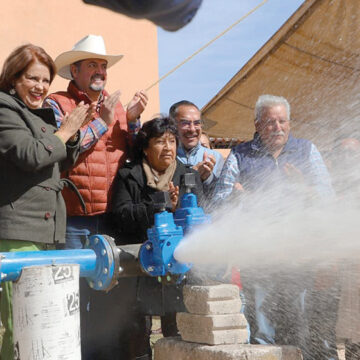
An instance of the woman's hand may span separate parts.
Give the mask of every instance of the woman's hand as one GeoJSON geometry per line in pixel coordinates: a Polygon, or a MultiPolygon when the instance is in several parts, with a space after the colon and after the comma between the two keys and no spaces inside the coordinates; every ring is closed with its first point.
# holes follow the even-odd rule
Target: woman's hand
{"type": "Polygon", "coordinates": [[[59,129],[55,134],[65,143],[76,134],[80,127],[84,125],[89,117],[89,105],[84,104],[84,102],[80,102],[74,110],[70,114],[66,113],[64,117],[61,125],[59,129]]]}
{"type": "Polygon", "coordinates": [[[169,193],[172,205],[172,210],[173,212],[177,209],[176,208],[178,202],[179,192],[179,186],[174,186],[173,182],[170,182],[169,185],[169,193]]]}

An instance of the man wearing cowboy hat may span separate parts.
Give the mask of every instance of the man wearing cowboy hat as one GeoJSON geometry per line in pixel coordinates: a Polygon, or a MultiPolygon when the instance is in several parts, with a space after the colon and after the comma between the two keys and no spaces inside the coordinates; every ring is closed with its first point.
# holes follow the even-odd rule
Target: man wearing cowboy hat
{"type": "Polygon", "coordinates": [[[83,228],[87,217],[91,222],[90,227],[95,221],[101,223],[101,216],[108,211],[111,195],[111,185],[117,171],[124,163],[128,155],[128,148],[131,141],[130,132],[135,132],[140,125],[138,119],[147,104],[147,96],[143,91],[137,92],[125,111],[119,101],[119,91],[109,96],[104,89],[107,78],[107,69],[121,59],[124,55],[107,55],[103,38],[95,35],[88,35],[75,44],[72,50],[60,54],[55,60],[59,76],[71,80],[66,92],[58,92],[50,95],[43,105],[54,109],[58,123],[61,123],[63,115],[70,112],[80,101],[90,104],[93,109],[92,117],[83,126],[80,133],[81,147],[81,156],[73,168],[64,175],[69,178],[75,183],[86,203],[86,214],[82,209],[77,199],[69,192],[64,192],[65,201],[67,206],[68,224],[67,248],[77,248],[82,247],[78,233],[79,227],[83,228]],[[73,229],[77,233],[73,236],[73,229]]]}
{"type": "MultiPolygon", "coordinates": [[[[92,114],[83,125],[80,131],[81,153],[77,162],[72,169],[62,175],[73,181],[79,190],[86,204],[86,214],[79,202],[70,191],[64,191],[63,195],[66,203],[68,217],[67,221],[66,248],[82,248],[89,235],[96,233],[111,234],[106,215],[111,201],[111,195],[112,183],[119,167],[123,165],[128,156],[128,150],[131,143],[131,133],[135,133],[140,127],[139,117],[146,107],[147,101],[147,95],[142,91],[137,92],[125,110],[119,101],[120,91],[110,95],[104,90],[107,78],[107,69],[119,61],[124,55],[107,55],[103,38],[95,35],[88,35],[75,44],[72,50],[60,54],[55,60],[59,76],[70,80],[67,90],[52,94],[44,101],[44,106],[53,108],[58,124],[60,124],[64,115],[71,112],[81,100],[92,107],[92,114]]],[[[110,295],[92,292],[83,285],[81,289],[81,310],[83,359],[107,358],[112,359],[119,358],[110,353],[112,345],[118,346],[116,338],[121,324],[121,315],[116,312],[111,303],[116,301],[121,303],[124,312],[126,307],[130,305],[131,300],[127,301],[119,299],[115,294],[116,287],[110,295]],[[100,316],[93,311],[86,313],[89,295],[92,309],[99,307],[104,308],[100,316]],[[101,319],[106,323],[108,332],[101,331],[101,319]],[[107,348],[108,357],[101,352],[101,348],[107,348]],[[94,347],[99,353],[88,351],[90,346],[94,347]],[[97,334],[91,334],[90,328],[96,328],[97,334]],[[94,344],[94,336],[99,343],[94,344]],[[86,325],[89,320],[91,324],[86,325]]],[[[129,291],[121,287],[122,292],[129,291]]]]}

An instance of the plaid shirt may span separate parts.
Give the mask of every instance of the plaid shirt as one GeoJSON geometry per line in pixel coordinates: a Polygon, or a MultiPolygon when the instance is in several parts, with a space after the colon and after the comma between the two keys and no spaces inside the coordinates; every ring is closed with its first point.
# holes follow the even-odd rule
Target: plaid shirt
{"type": "MultiPolygon", "coordinates": [[[[311,178],[311,184],[317,193],[321,198],[326,199],[334,197],[334,191],[332,187],[329,173],[319,151],[314,144],[311,144],[309,156],[307,160],[307,164],[309,168],[308,174],[311,178]]],[[[235,183],[241,183],[240,176],[243,172],[242,165],[239,161],[237,154],[239,147],[234,147],[225,162],[220,176],[215,188],[213,203],[224,200],[230,196],[233,190],[235,183]]],[[[261,144],[261,141],[259,137],[255,137],[252,141],[253,144],[261,144]]],[[[295,139],[290,136],[289,139],[295,139]]]]}
{"type": "MultiPolygon", "coordinates": [[[[108,127],[104,120],[99,117],[93,120],[89,123],[80,129],[80,151],[81,153],[91,148],[98,140],[108,129],[108,127]]],[[[58,128],[60,127],[64,115],[59,106],[57,102],[48,98],[44,100],[43,107],[46,108],[52,108],[54,112],[56,121],[58,128]]],[[[129,132],[130,136],[135,137],[141,127],[140,117],[136,122],[129,122],[129,132]]]]}

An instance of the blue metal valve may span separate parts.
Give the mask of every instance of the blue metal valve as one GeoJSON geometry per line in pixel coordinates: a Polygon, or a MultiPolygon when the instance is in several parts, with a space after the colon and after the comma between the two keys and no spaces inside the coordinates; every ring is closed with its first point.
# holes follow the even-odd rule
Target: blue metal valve
{"type": "Polygon", "coordinates": [[[148,239],[140,248],[139,255],[140,262],[142,267],[145,272],[152,276],[163,276],[168,273],[173,274],[183,274],[190,270],[191,266],[177,262],[173,257],[174,251],[183,237],[183,231],[181,227],[174,224],[173,214],[166,211],[155,214],[155,223],[153,227],[147,231],[148,239]]]}
{"type": "Polygon", "coordinates": [[[175,224],[182,227],[185,235],[192,230],[194,226],[205,224],[210,224],[211,219],[210,215],[206,215],[201,207],[198,206],[197,202],[197,198],[195,194],[191,193],[187,193],[182,196],[181,202],[181,206],[175,211],[174,218],[175,224]]]}
{"type": "Polygon", "coordinates": [[[173,274],[184,274],[191,269],[192,264],[179,263],[173,256],[176,248],[183,239],[183,235],[188,233],[193,227],[197,225],[210,223],[210,216],[205,214],[202,208],[197,205],[197,198],[195,194],[189,192],[184,194],[181,200],[181,206],[174,214],[164,211],[155,215],[155,223],[153,227],[147,231],[148,239],[141,247],[139,253],[140,262],[143,270],[152,276],[163,276],[168,273],[173,274]]]}

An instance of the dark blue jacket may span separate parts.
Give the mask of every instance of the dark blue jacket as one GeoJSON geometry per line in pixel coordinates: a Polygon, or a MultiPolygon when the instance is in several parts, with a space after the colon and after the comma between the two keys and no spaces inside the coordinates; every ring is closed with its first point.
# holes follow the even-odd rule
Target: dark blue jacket
{"type": "Polygon", "coordinates": [[[284,171],[284,167],[286,163],[290,163],[300,170],[306,179],[311,180],[311,168],[309,165],[309,160],[312,144],[309,140],[293,138],[290,134],[286,145],[276,160],[266,149],[262,143],[258,134],[255,134],[254,139],[248,142],[242,143],[235,147],[234,152],[237,159],[240,172],[240,182],[245,190],[254,191],[264,187],[271,187],[280,181],[287,181],[287,177],[284,171]]]}

